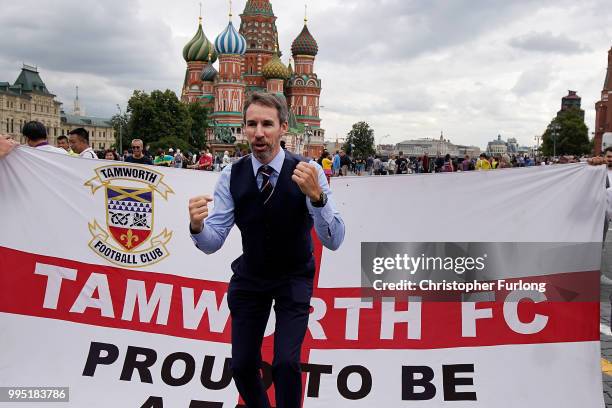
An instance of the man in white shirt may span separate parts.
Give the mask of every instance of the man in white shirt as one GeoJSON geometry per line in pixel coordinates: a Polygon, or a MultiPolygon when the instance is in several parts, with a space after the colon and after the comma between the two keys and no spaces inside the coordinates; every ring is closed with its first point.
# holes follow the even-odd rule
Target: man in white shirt
{"type": "Polygon", "coordinates": [[[93,159],[99,159],[94,151],[89,145],[89,133],[86,129],[82,128],[77,128],[72,130],[68,133],[69,141],[71,149],[81,157],[93,159]]]}
{"type": "Polygon", "coordinates": [[[22,132],[26,139],[26,144],[31,147],[43,150],[61,154],[67,154],[67,152],[63,149],[53,146],[48,143],[47,137],[47,131],[45,126],[41,122],[35,121],[30,121],[25,124],[22,129],[22,132]]]}

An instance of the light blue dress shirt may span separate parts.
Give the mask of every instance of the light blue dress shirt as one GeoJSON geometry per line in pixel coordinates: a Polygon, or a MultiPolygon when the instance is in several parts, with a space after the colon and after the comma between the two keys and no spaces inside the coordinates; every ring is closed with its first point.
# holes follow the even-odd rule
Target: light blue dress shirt
{"type": "MultiPolygon", "coordinates": [[[[203,230],[198,234],[191,234],[192,239],[197,247],[205,253],[210,254],[220,249],[234,224],[234,203],[230,191],[231,164],[224,168],[216,185],[214,195],[214,208],[204,222],[203,230]]],[[[308,210],[313,220],[315,230],[322,244],[328,249],[335,250],[339,248],[344,239],[345,231],[345,225],[334,205],[330,188],[323,170],[319,164],[312,160],[309,162],[317,167],[319,184],[322,190],[328,197],[328,202],[324,207],[318,208],[313,207],[309,198],[305,198],[308,210]]],[[[283,148],[268,165],[274,170],[269,181],[275,186],[285,159],[285,153],[283,148]]],[[[259,189],[263,181],[263,175],[257,171],[263,165],[251,154],[251,162],[259,189]]]]}

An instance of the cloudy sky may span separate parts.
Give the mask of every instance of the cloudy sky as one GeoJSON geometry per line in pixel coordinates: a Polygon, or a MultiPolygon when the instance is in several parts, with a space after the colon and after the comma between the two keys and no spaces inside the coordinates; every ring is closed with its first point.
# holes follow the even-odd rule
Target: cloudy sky
{"type": "MultiPolygon", "coordinates": [[[[531,145],[559,109],[561,97],[570,89],[578,91],[586,114],[586,124],[592,132],[594,120],[594,104],[599,98],[607,64],[607,52],[612,45],[612,11],[607,0],[390,0],[308,0],[309,30],[317,39],[320,51],[314,68],[323,82],[321,115],[327,138],[343,137],[355,122],[365,120],[374,128],[377,142],[392,143],[408,139],[439,136],[441,131],[454,143],[484,146],[500,133],[504,139],[515,136],[521,144],[531,145]]],[[[51,92],[71,111],[75,85],[79,86],[81,102],[90,116],[112,116],[118,103],[124,108],[134,89],[171,89],[180,93],[186,65],[182,57],[182,47],[196,32],[200,0],[57,0],[51,1],[29,0],[13,1],[1,0],[0,27],[0,81],[14,82],[23,63],[36,65],[51,92]]],[[[287,63],[291,43],[303,27],[304,1],[273,0],[283,57],[287,63]]],[[[227,23],[228,0],[202,0],[205,33],[212,41],[227,23]]],[[[234,0],[235,24],[247,0],[234,0]]]]}

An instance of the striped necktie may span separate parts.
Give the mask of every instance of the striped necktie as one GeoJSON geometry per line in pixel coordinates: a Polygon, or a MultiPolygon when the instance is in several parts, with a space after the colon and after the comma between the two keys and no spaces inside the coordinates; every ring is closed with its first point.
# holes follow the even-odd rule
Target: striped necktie
{"type": "Polygon", "coordinates": [[[264,200],[264,205],[268,202],[274,190],[274,187],[271,182],[270,178],[274,170],[268,165],[263,165],[258,169],[258,173],[262,174],[262,183],[260,189],[260,191],[264,200]]]}

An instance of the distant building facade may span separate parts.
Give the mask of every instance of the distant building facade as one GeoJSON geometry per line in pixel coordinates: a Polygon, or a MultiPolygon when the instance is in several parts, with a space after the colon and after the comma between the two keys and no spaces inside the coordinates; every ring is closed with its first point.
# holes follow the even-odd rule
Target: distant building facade
{"type": "Polygon", "coordinates": [[[0,82],[0,133],[6,133],[21,143],[25,143],[25,138],[21,132],[24,124],[30,121],[37,121],[43,123],[47,129],[49,144],[56,144],[58,135],[66,135],[71,129],[82,127],[88,130],[90,134],[90,145],[96,150],[108,149],[115,144],[115,134],[110,119],[84,116],[80,114],[83,110],[78,99],[78,90],[74,105],[73,114],[66,114],[61,107],[62,103],[55,99],[56,95],[50,93],[39,73],[38,68],[24,64],[18,78],[12,85],[7,82],[0,82]]]}
{"type": "Polygon", "coordinates": [[[609,97],[612,93],[612,47],[608,52],[608,62],[607,69],[600,100],[595,105],[596,116],[595,121],[594,154],[600,154],[602,150],[602,138],[605,133],[612,133],[612,98],[609,97]]]}
{"type": "Polygon", "coordinates": [[[516,138],[509,138],[508,141],[504,141],[499,134],[497,138],[493,140],[488,143],[486,153],[493,156],[500,156],[504,154],[507,154],[511,156],[522,155],[533,155],[533,148],[519,145],[516,138]]]}
{"type": "Polygon", "coordinates": [[[38,121],[44,124],[47,129],[50,143],[55,143],[56,139],[60,134],[60,109],[61,103],[55,99],[55,95],[49,91],[39,75],[38,68],[24,64],[18,77],[12,85],[8,82],[0,82],[0,133],[5,133],[22,143],[26,143],[21,131],[24,124],[30,121],[38,121]]]}
{"type": "Polygon", "coordinates": [[[558,117],[569,110],[575,110],[579,112],[583,121],[586,113],[581,108],[581,97],[578,96],[576,91],[568,90],[568,95],[562,98],[561,110],[557,112],[557,117],[558,117]]]}
{"type": "Polygon", "coordinates": [[[444,156],[449,153],[452,157],[457,157],[459,153],[456,145],[452,144],[449,140],[445,140],[442,133],[439,139],[425,138],[410,140],[406,140],[397,144],[396,147],[396,151],[401,151],[405,156],[412,157],[417,157],[426,154],[429,156],[438,156],[436,155],[444,156]]]}
{"type": "Polygon", "coordinates": [[[62,111],[61,114],[61,135],[67,135],[70,130],[81,127],[86,129],[89,133],[90,137],[89,143],[92,148],[97,151],[109,149],[116,145],[116,133],[109,118],[101,118],[71,114],[67,114],[62,111]]]}

